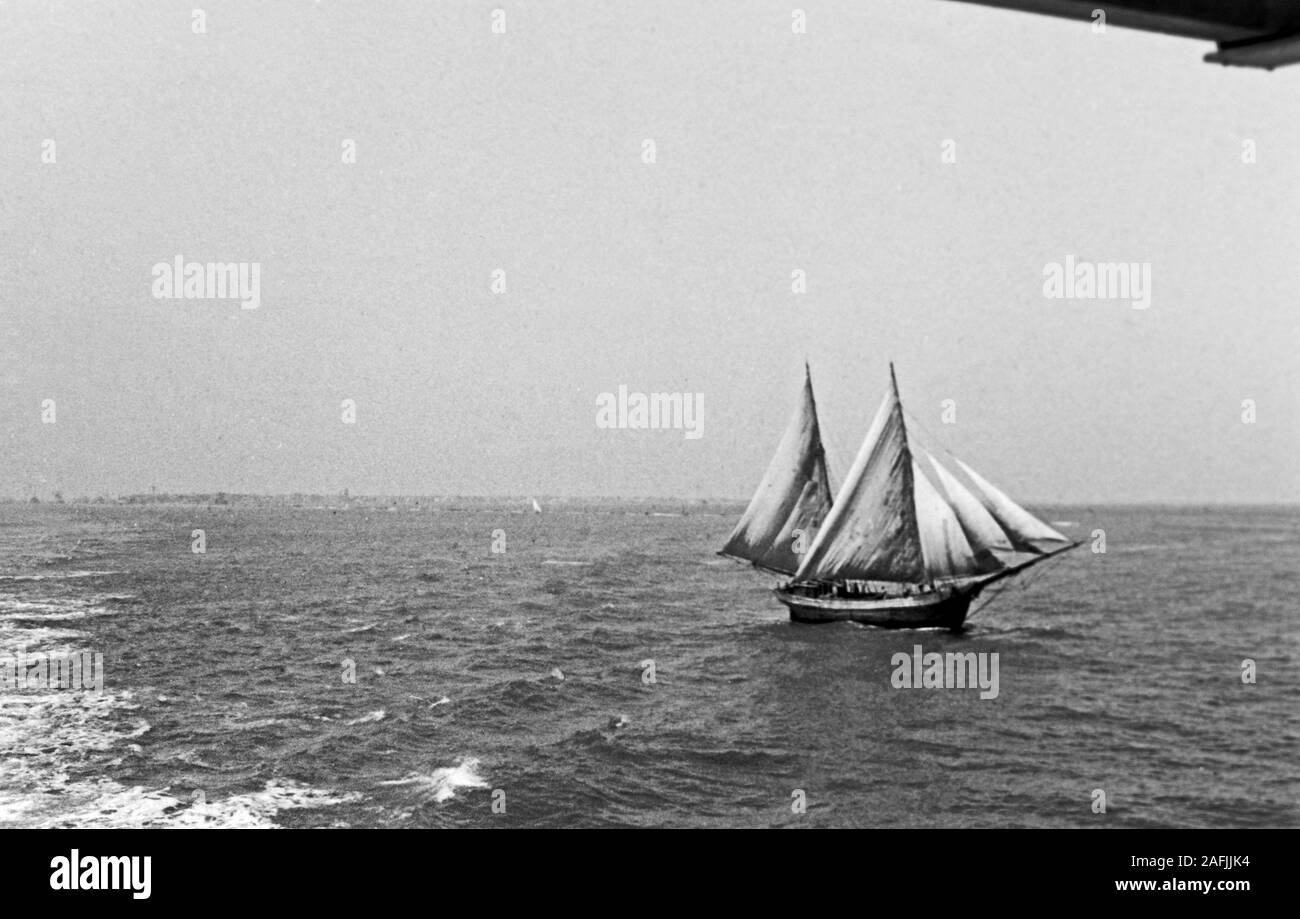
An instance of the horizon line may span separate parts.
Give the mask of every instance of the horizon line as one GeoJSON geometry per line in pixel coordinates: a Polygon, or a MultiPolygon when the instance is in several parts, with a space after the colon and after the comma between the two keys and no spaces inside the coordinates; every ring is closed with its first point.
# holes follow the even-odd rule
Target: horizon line
{"type": "MultiPolygon", "coordinates": [[[[745,504],[751,497],[689,497],[666,495],[567,494],[532,492],[486,494],[480,493],[360,493],[291,491],[287,492],[247,492],[217,490],[213,491],[155,492],[125,492],[114,494],[80,495],[59,500],[48,497],[0,495],[0,504],[83,504],[99,502],[115,502],[131,498],[166,498],[206,500],[222,495],[231,498],[254,499],[285,499],[297,497],[327,498],[351,501],[412,499],[498,501],[560,500],[566,501],[710,503],[745,504]]],[[[1222,500],[1218,499],[1055,500],[1031,499],[1020,503],[1037,506],[1086,507],[1300,507],[1299,499],[1275,499],[1222,500]]]]}

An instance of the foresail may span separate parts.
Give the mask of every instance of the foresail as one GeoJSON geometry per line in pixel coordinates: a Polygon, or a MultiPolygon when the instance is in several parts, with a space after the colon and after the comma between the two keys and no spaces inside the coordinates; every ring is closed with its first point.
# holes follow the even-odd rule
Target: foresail
{"type": "Polygon", "coordinates": [[[795,578],[813,580],[863,579],[920,583],[926,576],[913,499],[912,462],[897,393],[893,388],[882,403],[822,527],[806,554],[795,578]]]}
{"type": "Polygon", "coordinates": [[[918,531],[927,575],[932,580],[965,577],[978,573],[979,569],[971,547],[953,509],[944,497],[929,480],[921,468],[913,461],[913,483],[918,531]]]}
{"type": "Polygon", "coordinates": [[[1052,550],[1062,544],[1070,542],[1068,538],[1031,514],[978,474],[965,463],[958,459],[957,463],[975,486],[977,496],[999,525],[1011,539],[1015,548],[1019,551],[1043,552],[1052,550]]]}
{"type": "Polygon", "coordinates": [[[793,574],[799,565],[801,551],[811,544],[831,506],[831,493],[810,378],[806,378],[801,401],[759,486],[722,552],[786,574],[793,574]]]}
{"type": "Polygon", "coordinates": [[[945,467],[932,454],[926,453],[926,457],[936,474],[939,488],[956,515],[981,570],[996,570],[1009,560],[1014,548],[1006,533],[980,501],[945,467]]]}

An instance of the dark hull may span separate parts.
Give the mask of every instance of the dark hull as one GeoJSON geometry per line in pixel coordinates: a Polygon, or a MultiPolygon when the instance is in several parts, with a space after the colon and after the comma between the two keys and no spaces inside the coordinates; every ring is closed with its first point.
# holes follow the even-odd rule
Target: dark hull
{"type": "Polygon", "coordinates": [[[840,621],[851,621],[884,628],[945,628],[958,631],[962,628],[971,600],[970,594],[928,595],[892,598],[808,597],[777,588],[774,592],[779,600],[789,608],[791,620],[813,623],[840,621]]]}

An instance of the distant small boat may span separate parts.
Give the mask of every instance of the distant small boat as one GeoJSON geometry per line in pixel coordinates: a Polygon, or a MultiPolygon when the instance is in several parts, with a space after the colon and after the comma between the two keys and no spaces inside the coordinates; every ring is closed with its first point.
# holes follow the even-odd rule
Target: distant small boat
{"type": "Polygon", "coordinates": [[[534,514],[542,514],[542,509],[536,498],[532,499],[532,506],[534,514]]]}
{"type": "Polygon", "coordinates": [[[928,453],[909,443],[892,363],[890,387],[845,479],[833,498],[808,369],[801,401],[753,498],[720,554],[752,562],[757,567],[791,577],[773,590],[794,620],[808,622],[847,620],[888,628],[961,628],[972,600],[988,586],[1079,545],[1028,512],[954,456],[965,482],[928,453]]]}

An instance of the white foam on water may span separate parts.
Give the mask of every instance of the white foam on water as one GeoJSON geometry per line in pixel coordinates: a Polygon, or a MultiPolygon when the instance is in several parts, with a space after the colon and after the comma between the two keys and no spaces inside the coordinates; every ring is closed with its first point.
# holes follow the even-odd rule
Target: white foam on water
{"type": "Polygon", "coordinates": [[[82,639],[82,633],[64,628],[38,627],[19,628],[0,617],[0,656],[13,656],[20,650],[50,652],[63,652],[82,649],[74,649],[70,643],[73,639],[82,639]]]}
{"type": "Polygon", "coordinates": [[[128,788],[105,778],[51,787],[47,800],[29,796],[23,810],[11,824],[5,820],[10,814],[0,815],[0,826],[13,825],[36,828],[164,828],[168,827],[277,828],[276,815],[285,810],[333,806],[358,800],[360,796],[353,793],[340,795],[290,782],[268,781],[262,790],[210,800],[196,792],[177,794],[166,788],[149,790],[139,786],[128,788]]]}
{"type": "Polygon", "coordinates": [[[53,621],[81,619],[93,616],[110,614],[109,610],[81,599],[63,599],[23,600],[8,598],[0,601],[0,618],[6,618],[36,621],[53,621]]]}
{"type": "MultiPolygon", "coordinates": [[[[286,809],[331,806],[359,799],[359,794],[341,795],[288,782],[268,782],[262,790],[210,800],[191,794],[174,794],[167,788],[126,787],[102,774],[145,749],[135,741],[150,732],[151,725],[134,713],[139,709],[130,691],[105,692],[58,690],[39,692],[0,690],[0,828],[224,826],[228,827],[276,827],[275,815],[286,809]]],[[[8,599],[0,602],[0,653],[11,655],[20,650],[52,652],[77,651],[87,636],[74,630],[27,624],[34,620],[80,619],[98,608],[79,599],[26,601],[8,599]]],[[[245,729],[279,723],[275,718],[226,726],[245,729]]]]}
{"type": "Polygon", "coordinates": [[[51,581],[119,575],[124,573],[119,571],[87,571],[72,571],[42,574],[12,575],[0,575],[0,581],[15,582],[28,582],[51,581]]]}
{"type": "Polygon", "coordinates": [[[332,806],[358,801],[361,796],[355,793],[339,794],[290,782],[279,782],[272,780],[261,791],[235,795],[201,804],[197,802],[165,823],[170,826],[208,826],[258,828],[277,828],[274,818],[278,813],[286,810],[332,806]]]}
{"type": "Polygon", "coordinates": [[[151,730],[147,721],[137,718],[129,728],[120,724],[122,713],[136,710],[129,693],[120,695],[64,690],[40,693],[0,691],[0,826],[48,826],[75,808],[79,800],[95,798],[97,786],[114,784],[98,778],[87,781],[69,777],[72,772],[120,762],[104,755],[118,746],[151,730]]]}
{"type": "Polygon", "coordinates": [[[271,717],[267,718],[255,719],[247,721],[238,721],[227,718],[222,721],[223,728],[237,731],[254,730],[275,726],[286,723],[283,719],[271,717]]]}
{"type": "Polygon", "coordinates": [[[386,781],[378,783],[385,786],[413,786],[421,800],[431,800],[436,803],[442,803],[455,797],[458,790],[469,788],[485,788],[489,787],[485,778],[479,774],[480,761],[473,757],[462,757],[454,766],[437,768],[429,775],[412,773],[402,779],[386,781]]]}
{"type": "Polygon", "coordinates": [[[133,741],[147,734],[152,726],[138,717],[124,726],[121,715],[137,709],[129,692],[117,694],[58,691],[41,694],[0,693],[0,828],[216,827],[274,828],[276,814],[287,809],[324,807],[359,800],[359,794],[339,794],[290,782],[269,781],[262,790],[212,799],[192,793],[174,793],[168,788],[129,787],[95,773],[119,764],[132,752],[139,754],[144,749],[133,741]]]}
{"type": "Polygon", "coordinates": [[[348,726],[376,722],[380,721],[386,717],[386,711],[382,709],[371,712],[365,715],[346,722],[348,726]]]}

